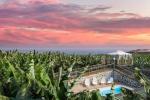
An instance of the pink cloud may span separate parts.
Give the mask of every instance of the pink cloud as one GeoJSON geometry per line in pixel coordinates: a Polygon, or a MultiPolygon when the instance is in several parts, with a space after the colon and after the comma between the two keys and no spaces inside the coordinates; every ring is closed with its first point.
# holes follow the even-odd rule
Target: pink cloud
{"type": "Polygon", "coordinates": [[[35,3],[39,3],[52,4],[60,3],[60,0],[18,0],[16,1],[22,4],[26,4],[35,3]]]}
{"type": "MultiPolygon", "coordinates": [[[[76,35],[75,32],[76,30],[69,31],[69,32],[53,30],[44,29],[42,30],[38,30],[30,28],[26,28],[8,27],[2,27],[0,31],[0,44],[2,47],[5,43],[5,46],[11,46],[9,45],[20,46],[37,46],[44,47],[63,46],[84,46],[90,47],[93,46],[103,46],[122,45],[128,45],[128,46],[136,44],[145,45],[150,45],[150,39],[148,38],[146,39],[149,33],[147,33],[147,35],[141,35],[145,33],[140,33],[139,34],[138,36],[136,33],[138,32],[136,30],[135,33],[136,34],[126,34],[127,33],[115,35],[113,34],[102,34],[91,32],[78,32],[76,35]],[[142,37],[142,38],[139,37],[143,36],[142,37]]],[[[150,30],[145,30],[145,32],[150,32],[150,30]]],[[[133,30],[128,33],[132,32],[133,30]]],[[[144,30],[142,31],[144,32],[144,30]]]]}
{"type": "MultiPolygon", "coordinates": [[[[73,5],[58,4],[60,1],[50,0],[36,0],[28,0],[24,2],[21,1],[18,5],[17,1],[8,7],[4,8],[0,8],[0,46],[44,46],[48,47],[57,46],[82,46],[80,47],[89,46],[103,46],[108,45],[106,46],[117,45],[130,45],[137,44],[150,45],[150,41],[148,37],[146,40],[143,39],[149,35],[140,35],[143,34],[150,34],[150,18],[142,17],[139,15],[132,13],[103,13],[95,14],[91,14],[88,12],[84,12],[84,10],[81,6],[73,5]],[[143,36],[142,42],[139,41],[140,36],[143,36]],[[21,7],[20,4],[28,4],[28,5],[21,7]],[[42,1],[42,4],[37,3],[42,1]],[[106,20],[107,17],[110,20],[106,20]],[[138,34],[138,38],[136,37],[138,34]],[[126,18],[121,18],[124,17],[126,18]]],[[[101,8],[92,9],[97,10],[102,9],[102,8],[101,8]]],[[[110,9],[108,8],[103,8],[104,9],[110,9]]]]}
{"type": "Polygon", "coordinates": [[[119,19],[124,18],[139,18],[143,17],[137,14],[131,13],[120,13],[122,12],[116,13],[108,13],[104,12],[102,13],[97,13],[93,16],[95,16],[95,18],[102,20],[107,20],[114,19],[118,19],[121,18],[119,19]]]}
{"type": "Polygon", "coordinates": [[[61,3],[60,0],[5,0],[7,1],[2,1],[4,2],[0,4],[0,8],[16,8],[20,9],[17,7],[21,7],[31,5],[32,6],[40,4],[56,4],[61,3]]]}

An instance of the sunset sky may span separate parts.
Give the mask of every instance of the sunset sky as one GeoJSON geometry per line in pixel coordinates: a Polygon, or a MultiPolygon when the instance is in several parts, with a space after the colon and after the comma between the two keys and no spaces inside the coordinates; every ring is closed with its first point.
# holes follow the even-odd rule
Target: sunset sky
{"type": "Polygon", "coordinates": [[[0,0],[0,48],[102,48],[121,49],[150,48],[150,0],[0,0]]]}

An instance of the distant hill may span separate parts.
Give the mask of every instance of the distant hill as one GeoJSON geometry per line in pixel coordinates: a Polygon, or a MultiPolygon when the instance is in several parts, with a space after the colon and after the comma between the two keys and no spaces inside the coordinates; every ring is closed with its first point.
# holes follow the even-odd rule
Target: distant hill
{"type": "Polygon", "coordinates": [[[133,53],[146,54],[150,54],[150,49],[135,49],[137,50],[132,50],[127,53],[133,53]]]}

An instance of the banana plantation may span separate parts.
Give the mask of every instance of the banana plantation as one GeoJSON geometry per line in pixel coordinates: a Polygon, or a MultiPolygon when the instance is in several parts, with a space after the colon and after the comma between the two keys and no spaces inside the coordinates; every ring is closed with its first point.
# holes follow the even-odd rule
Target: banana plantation
{"type": "MultiPolygon", "coordinates": [[[[35,51],[27,52],[20,52],[16,50],[14,51],[0,51],[0,100],[122,100],[116,96],[115,96],[113,92],[105,97],[101,96],[98,90],[90,91],[85,91],[75,94],[71,91],[72,88],[80,78],[88,69],[88,67],[93,65],[100,64],[101,64],[101,58],[105,55],[90,55],[92,54],[86,55],[68,54],[57,52],[39,52],[35,51]],[[79,75],[75,78],[70,82],[67,81],[70,79],[71,72],[80,68],[84,69],[79,73],[79,75]]],[[[140,68],[145,67],[150,67],[150,55],[134,55],[134,59],[135,75],[139,82],[144,86],[146,97],[142,95],[135,92],[130,91],[126,89],[122,89],[122,94],[124,94],[123,99],[124,100],[150,100],[149,96],[150,94],[150,82],[149,78],[140,71],[140,68]]],[[[112,92],[113,90],[113,84],[112,86],[112,92]]]]}

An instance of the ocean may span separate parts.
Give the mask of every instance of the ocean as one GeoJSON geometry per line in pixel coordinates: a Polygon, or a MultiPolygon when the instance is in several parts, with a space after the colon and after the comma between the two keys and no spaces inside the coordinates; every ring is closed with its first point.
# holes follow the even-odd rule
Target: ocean
{"type": "MultiPolygon", "coordinates": [[[[8,50],[6,51],[11,50],[17,50],[21,52],[27,52],[35,50],[41,52],[51,51],[52,52],[61,52],[69,54],[80,54],[84,55],[89,54],[105,54],[113,52],[119,49],[108,49],[102,48],[104,49],[100,48],[1,48],[1,50],[8,50]]],[[[126,52],[130,50],[124,49],[120,49],[118,50],[122,50],[126,52]]]]}

